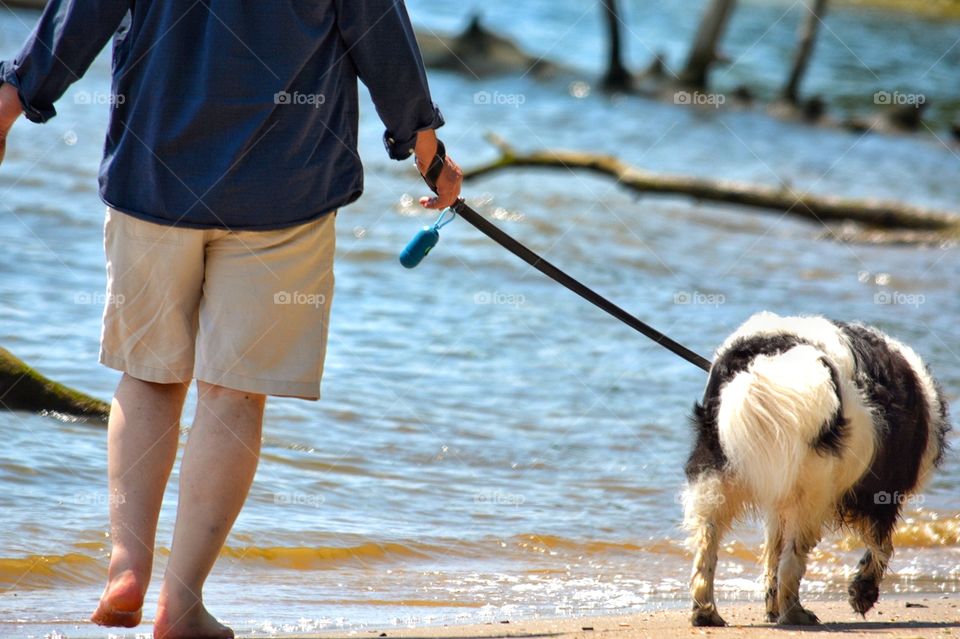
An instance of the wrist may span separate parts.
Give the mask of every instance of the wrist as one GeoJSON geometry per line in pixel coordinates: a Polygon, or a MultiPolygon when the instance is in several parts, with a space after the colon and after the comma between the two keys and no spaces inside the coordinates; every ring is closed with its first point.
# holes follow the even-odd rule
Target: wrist
{"type": "Polygon", "coordinates": [[[17,88],[11,84],[3,82],[0,86],[0,127],[5,132],[21,114],[23,110],[21,105],[17,88]]]}
{"type": "Polygon", "coordinates": [[[420,165],[422,170],[428,167],[436,153],[437,147],[437,138],[434,129],[426,129],[428,130],[419,131],[416,138],[414,151],[418,165],[420,165]]]}

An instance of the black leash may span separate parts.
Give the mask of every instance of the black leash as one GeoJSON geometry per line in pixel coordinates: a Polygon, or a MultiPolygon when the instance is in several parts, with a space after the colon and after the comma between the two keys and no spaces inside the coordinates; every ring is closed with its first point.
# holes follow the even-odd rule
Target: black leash
{"type": "MultiPolygon", "coordinates": [[[[473,226],[492,240],[542,273],[668,350],[701,369],[709,372],[711,365],[710,361],[655,329],[580,282],[552,264],[499,228],[475,211],[461,197],[451,208],[473,226]]],[[[445,149],[443,143],[438,140],[437,153],[423,178],[429,187],[436,193],[436,181],[439,177],[445,162],[445,149]]]]}

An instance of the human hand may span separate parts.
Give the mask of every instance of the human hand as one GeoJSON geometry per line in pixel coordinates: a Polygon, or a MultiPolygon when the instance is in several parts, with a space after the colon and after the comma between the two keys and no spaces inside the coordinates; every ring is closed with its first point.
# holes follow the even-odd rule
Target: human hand
{"type": "Polygon", "coordinates": [[[10,129],[15,121],[22,112],[22,108],[19,98],[17,89],[9,83],[5,83],[0,86],[0,163],[2,163],[5,153],[7,136],[10,129]]]}
{"type": "MultiPolygon", "coordinates": [[[[436,195],[432,197],[423,197],[419,200],[421,205],[429,209],[444,209],[454,204],[459,197],[461,189],[463,176],[462,171],[458,165],[447,154],[445,158],[443,167],[436,181],[436,195]]],[[[414,151],[418,169],[422,175],[426,175],[437,152],[437,138],[434,130],[426,130],[418,133],[414,151]]]]}

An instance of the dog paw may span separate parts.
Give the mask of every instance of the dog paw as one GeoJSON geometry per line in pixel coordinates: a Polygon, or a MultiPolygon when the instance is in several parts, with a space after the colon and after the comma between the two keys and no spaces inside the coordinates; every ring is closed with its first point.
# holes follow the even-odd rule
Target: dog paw
{"type": "Polygon", "coordinates": [[[848,589],[849,602],[853,610],[860,615],[864,615],[872,608],[879,598],[879,585],[875,579],[867,579],[856,577],[851,583],[848,589]]]}
{"type": "Polygon", "coordinates": [[[771,623],[776,623],[779,618],[779,610],[778,593],[776,588],[768,588],[765,599],[766,615],[766,620],[771,623]]]}
{"type": "Polygon", "coordinates": [[[725,621],[718,613],[714,605],[712,604],[706,606],[694,608],[691,618],[692,625],[696,627],[720,627],[728,625],[725,621]]]}
{"type": "Polygon", "coordinates": [[[816,625],[820,623],[818,617],[810,611],[798,605],[790,608],[779,616],[777,623],[781,625],[816,625]]]}

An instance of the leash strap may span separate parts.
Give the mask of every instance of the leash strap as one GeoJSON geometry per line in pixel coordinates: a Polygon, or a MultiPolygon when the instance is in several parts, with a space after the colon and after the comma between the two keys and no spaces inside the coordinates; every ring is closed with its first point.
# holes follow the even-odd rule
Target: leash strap
{"type": "MultiPolygon", "coordinates": [[[[461,198],[450,208],[486,236],[537,270],[619,320],[656,343],[701,369],[709,372],[711,365],[710,361],[650,326],[547,261],[476,212],[461,198]]],[[[436,193],[436,182],[439,177],[445,162],[445,150],[443,144],[438,139],[438,150],[424,179],[428,186],[436,193]]]]}
{"type": "Polygon", "coordinates": [[[445,145],[441,140],[437,139],[437,147],[435,155],[426,173],[422,176],[430,188],[436,193],[437,191],[436,185],[446,161],[445,145]]]}
{"type": "Polygon", "coordinates": [[[464,219],[488,237],[542,273],[629,326],[658,344],[705,371],[710,371],[710,361],[653,328],[558,268],[481,216],[460,199],[451,207],[464,219]]]}

